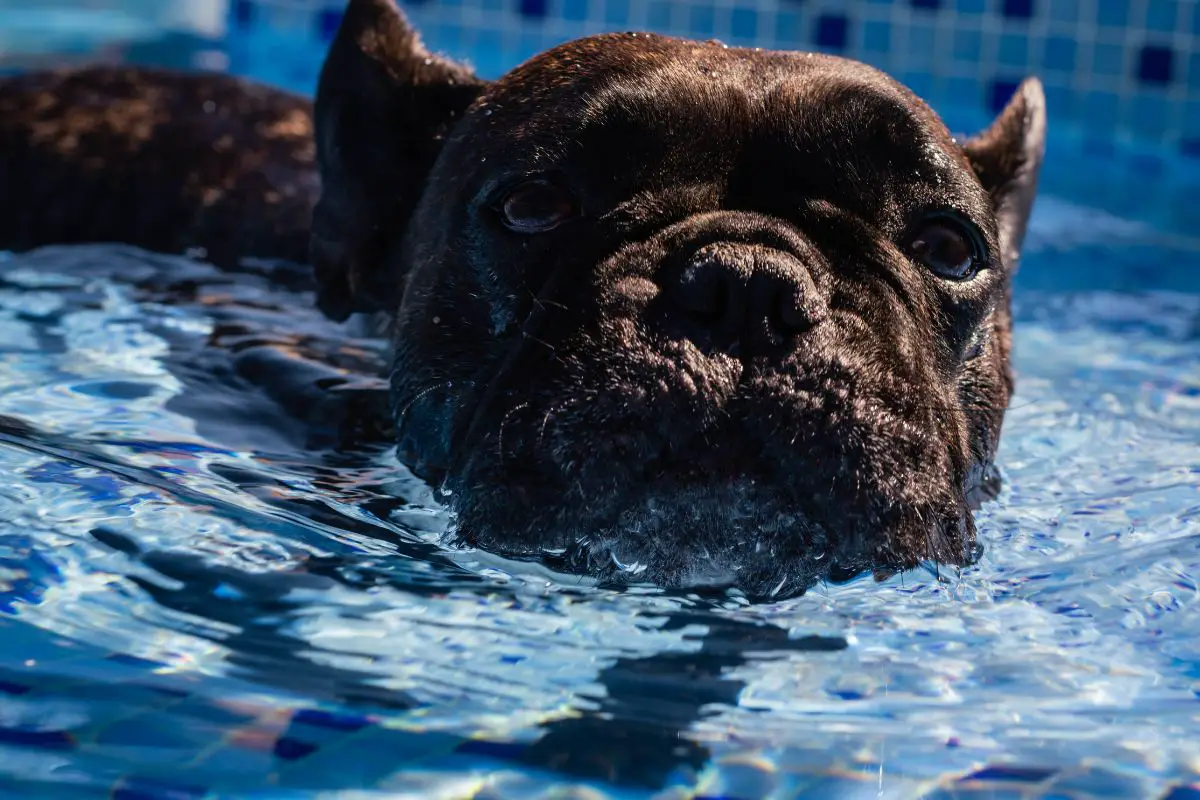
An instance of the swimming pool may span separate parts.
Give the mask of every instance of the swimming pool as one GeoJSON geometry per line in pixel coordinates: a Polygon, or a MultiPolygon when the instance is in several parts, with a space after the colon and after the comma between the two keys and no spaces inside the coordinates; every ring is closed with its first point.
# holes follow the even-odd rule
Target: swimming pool
{"type": "MultiPolygon", "coordinates": [[[[1018,386],[999,457],[1006,489],[978,518],[985,557],[972,569],[820,587],[795,600],[751,607],[734,594],[714,597],[637,590],[614,594],[568,578],[435,544],[445,519],[386,449],[337,447],[337,418],[298,422],[202,346],[229,323],[201,300],[179,301],[172,285],[245,298],[263,341],[302,329],[316,342],[344,341],[346,334],[316,316],[294,314],[295,290],[261,275],[222,276],[198,264],[107,246],[0,256],[0,742],[0,796],[156,798],[243,797],[731,797],[1200,797],[1200,244],[1194,204],[1172,202],[1197,180],[1188,163],[1055,139],[1016,292],[1018,386]]],[[[362,339],[352,348],[368,363],[381,343],[362,339]]]]}

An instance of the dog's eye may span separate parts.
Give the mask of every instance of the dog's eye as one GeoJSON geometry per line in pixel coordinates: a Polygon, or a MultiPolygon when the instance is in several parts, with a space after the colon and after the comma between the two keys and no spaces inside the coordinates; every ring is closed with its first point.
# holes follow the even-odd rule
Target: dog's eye
{"type": "Polygon", "coordinates": [[[986,260],[980,237],[965,223],[953,217],[938,215],[925,221],[911,239],[908,248],[910,255],[941,277],[952,280],[964,280],[974,276],[986,260]]]}
{"type": "Polygon", "coordinates": [[[571,194],[557,184],[544,180],[531,180],[518,185],[509,191],[501,201],[499,208],[504,223],[509,229],[519,233],[538,233],[548,231],[574,217],[577,211],[575,201],[571,194]]]}

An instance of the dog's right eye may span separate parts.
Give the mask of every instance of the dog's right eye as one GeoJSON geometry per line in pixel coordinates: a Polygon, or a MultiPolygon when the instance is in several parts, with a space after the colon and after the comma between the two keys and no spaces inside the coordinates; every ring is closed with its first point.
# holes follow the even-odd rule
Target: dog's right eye
{"type": "Polygon", "coordinates": [[[517,233],[539,233],[548,231],[573,218],[577,213],[577,205],[573,196],[565,189],[550,181],[539,179],[524,182],[511,189],[502,199],[498,209],[505,226],[517,233]]]}

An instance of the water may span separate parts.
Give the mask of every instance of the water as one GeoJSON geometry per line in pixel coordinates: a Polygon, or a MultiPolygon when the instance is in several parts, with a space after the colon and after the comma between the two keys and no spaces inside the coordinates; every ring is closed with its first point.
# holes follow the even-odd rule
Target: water
{"type": "Polygon", "coordinates": [[[379,401],[381,342],[330,325],[309,311],[303,278],[284,271],[221,276],[202,265],[114,247],[61,248],[0,261],[0,797],[240,798],[249,797],[576,798],[703,797],[1198,797],[1200,788],[1200,251],[1193,191],[1173,194],[1139,182],[1146,165],[1053,149],[1017,292],[1017,388],[999,457],[1006,489],[978,518],[985,558],[967,571],[913,571],[879,584],[867,578],[780,603],[750,606],[739,597],[597,590],[579,579],[437,545],[447,520],[393,458],[381,432],[352,424],[379,401]]]}

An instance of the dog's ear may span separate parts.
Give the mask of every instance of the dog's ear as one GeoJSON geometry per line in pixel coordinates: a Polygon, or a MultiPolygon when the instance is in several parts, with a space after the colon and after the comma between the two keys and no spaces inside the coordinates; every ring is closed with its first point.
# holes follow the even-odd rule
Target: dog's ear
{"type": "Polygon", "coordinates": [[[357,311],[396,310],[403,276],[391,273],[383,262],[387,245],[398,238],[414,209],[446,133],[486,85],[469,68],[428,52],[392,0],[350,0],[321,71],[315,103],[315,134],[322,193],[313,213],[310,253],[318,286],[318,306],[323,313],[339,322],[357,311]]]}
{"type": "Polygon", "coordinates": [[[982,185],[992,196],[997,215],[1003,257],[1012,270],[1016,269],[1028,219],[1034,202],[1045,146],[1046,120],[1045,98],[1041,82],[1036,78],[1028,78],[1018,88],[1006,106],[987,130],[964,142],[963,149],[982,185]]]}

